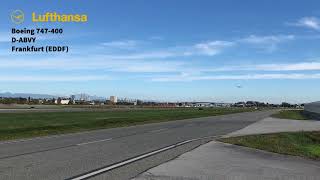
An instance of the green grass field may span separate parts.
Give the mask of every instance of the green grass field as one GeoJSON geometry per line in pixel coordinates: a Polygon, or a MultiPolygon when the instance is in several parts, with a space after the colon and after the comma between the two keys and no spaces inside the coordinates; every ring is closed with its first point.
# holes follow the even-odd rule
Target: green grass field
{"type": "Polygon", "coordinates": [[[141,124],[176,120],[199,117],[212,116],[249,111],[253,111],[252,109],[236,108],[205,108],[202,110],[195,108],[179,108],[175,109],[152,109],[111,111],[79,112],[39,112],[17,113],[0,113],[0,140],[6,140],[22,138],[28,138],[33,137],[75,132],[98,129],[120,127],[141,124]]]}
{"type": "Polygon", "coordinates": [[[301,120],[308,120],[308,116],[307,118],[303,113],[303,110],[283,110],[271,116],[273,117],[282,119],[286,119],[301,120]]]}
{"type": "Polygon", "coordinates": [[[264,150],[272,152],[290,155],[300,156],[315,159],[320,160],[320,132],[292,132],[288,133],[280,133],[264,135],[254,135],[238,137],[231,138],[221,139],[222,142],[243,146],[264,150]]]}

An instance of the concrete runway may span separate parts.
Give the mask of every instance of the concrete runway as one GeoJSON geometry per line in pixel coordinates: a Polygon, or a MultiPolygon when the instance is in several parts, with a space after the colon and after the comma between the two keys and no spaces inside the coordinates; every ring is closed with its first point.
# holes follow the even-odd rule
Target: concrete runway
{"type": "Polygon", "coordinates": [[[216,141],[212,141],[180,156],[173,160],[160,165],[145,172],[131,180],[320,180],[320,162],[318,161],[292,156],[278,154],[254,149],[217,142],[216,141]]]}
{"type": "MultiPolygon", "coordinates": [[[[115,163],[155,150],[186,140],[196,138],[208,136],[224,135],[243,128],[274,113],[274,111],[260,111],[256,112],[240,113],[235,114],[202,118],[198,118],[176,121],[135,126],[131,127],[108,129],[81,133],[53,136],[23,140],[0,142],[0,179],[67,179],[115,163]]],[[[129,179],[148,169],[175,157],[180,154],[201,144],[202,143],[194,142],[180,147],[175,150],[171,150],[159,155],[150,158],[146,161],[137,162],[109,173],[114,175],[107,178],[109,179],[129,179]]],[[[100,176],[96,176],[95,179],[106,179],[106,173],[100,176]]]]}

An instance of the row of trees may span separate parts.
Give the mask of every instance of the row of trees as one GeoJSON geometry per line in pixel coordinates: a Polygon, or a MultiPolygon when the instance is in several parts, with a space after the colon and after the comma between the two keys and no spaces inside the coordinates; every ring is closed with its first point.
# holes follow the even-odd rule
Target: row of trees
{"type": "Polygon", "coordinates": [[[55,100],[56,99],[33,99],[30,97],[26,98],[16,97],[18,98],[8,97],[0,97],[0,104],[29,104],[33,105],[38,104],[54,104],[55,100]]]}
{"type": "Polygon", "coordinates": [[[295,104],[291,104],[286,102],[282,102],[281,105],[281,107],[292,108],[296,108],[302,106],[304,106],[304,104],[299,104],[301,105],[295,104]]]}
{"type": "Polygon", "coordinates": [[[245,107],[282,107],[291,108],[295,108],[300,107],[305,105],[303,104],[292,104],[285,102],[280,103],[282,104],[271,104],[262,102],[254,101],[249,101],[245,102],[238,102],[234,104],[234,106],[245,107]]]}
{"type": "MultiPolygon", "coordinates": [[[[32,99],[31,97],[25,98],[17,97],[19,98],[1,97],[0,98],[0,104],[45,104],[49,105],[51,104],[55,104],[56,99],[32,99]]],[[[254,101],[249,101],[245,102],[239,102],[234,104],[234,106],[253,107],[279,107],[294,108],[299,107],[304,105],[302,104],[300,105],[296,104],[292,104],[285,102],[284,102],[280,104],[272,104],[254,101]]],[[[140,100],[138,100],[134,103],[135,102],[128,102],[122,101],[115,104],[117,105],[159,105],[159,103],[153,102],[144,102],[140,100]]],[[[78,101],[74,104],[82,104],[86,105],[91,103],[92,102],[78,101]]],[[[94,104],[100,104],[103,102],[99,101],[94,101],[94,104]]],[[[109,104],[113,104],[108,100],[104,103],[109,104]]],[[[61,100],[59,97],[58,100],[58,105],[61,100]]],[[[70,104],[72,104],[75,102],[70,101],[70,104]]]]}

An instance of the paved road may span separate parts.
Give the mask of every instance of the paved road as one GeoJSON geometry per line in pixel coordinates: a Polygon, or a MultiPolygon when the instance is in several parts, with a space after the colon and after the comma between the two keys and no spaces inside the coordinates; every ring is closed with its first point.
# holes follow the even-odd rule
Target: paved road
{"type": "MultiPolygon", "coordinates": [[[[273,113],[273,111],[262,111],[258,112],[242,113],[228,115],[184,120],[170,122],[151,124],[122,128],[118,128],[65,135],[31,139],[31,140],[22,141],[0,142],[0,179],[65,179],[114,163],[179,142],[189,139],[207,136],[222,135],[238,130],[266,117],[273,113]]],[[[129,170],[127,168],[126,172],[117,173],[124,177],[117,177],[117,179],[126,179],[129,170]]],[[[151,167],[145,167],[146,169],[151,167]]]]}
{"type": "Polygon", "coordinates": [[[240,130],[236,131],[233,132],[224,136],[225,137],[243,136],[247,135],[260,134],[267,134],[272,133],[287,132],[308,131],[320,131],[320,121],[312,120],[303,120],[281,119],[269,117],[258,122],[252,124],[240,130]]]}

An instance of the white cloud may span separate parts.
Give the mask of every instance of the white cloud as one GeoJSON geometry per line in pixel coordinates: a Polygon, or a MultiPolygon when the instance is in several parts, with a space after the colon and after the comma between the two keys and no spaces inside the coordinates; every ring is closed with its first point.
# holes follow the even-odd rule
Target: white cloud
{"type": "Polygon", "coordinates": [[[263,36],[251,35],[249,36],[238,40],[239,42],[244,43],[255,45],[255,47],[261,48],[267,51],[268,52],[272,52],[276,50],[277,50],[279,42],[280,43],[286,42],[288,41],[296,39],[294,35],[279,35],[263,36]]]}
{"type": "MultiPolygon", "coordinates": [[[[143,59],[162,59],[174,57],[182,57],[198,55],[205,56],[213,56],[218,54],[222,52],[226,48],[233,46],[236,43],[227,41],[210,41],[208,42],[197,43],[192,45],[186,46],[180,46],[170,47],[162,49],[154,49],[143,52],[130,53],[122,54],[114,53],[116,54],[105,54],[104,57],[110,59],[119,59],[123,60],[134,59],[142,60],[143,59]]],[[[115,42],[102,43],[104,46],[109,47],[125,49],[129,49],[133,48],[137,45],[138,41],[113,41],[115,42]]]]}
{"type": "MultiPolygon", "coordinates": [[[[151,78],[151,81],[160,82],[183,82],[190,81],[213,80],[257,80],[280,79],[302,80],[306,79],[320,79],[320,73],[310,74],[299,73],[279,74],[281,73],[273,74],[251,74],[229,75],[212,75],[206,76],[196,75],[185,73],[181,73],[181,75],[167,76],[149,77],[147,78],[151,78]]],[[[35,75],[0,75],[0,82],[71,82],[94,81],[102,81],[115,80],[111,76],[101,75],[76,75],[72,76],[68,75],[63,75],[51,76],[43,75],[39,76],[35,75]]]]}
{"type": "Polygon", "coordinates": [[[83,75],[79,76],[77,75],[73,76],[67,75],[63,76],[59,75],[51,76],[42,75],[40,76],[32,75],[28,76],[24,75],[1,75],[0,78],[0,82],[34,82],[34,81],[38,82],[42,81],[49,82],[66,82],[85,81],[98,81],[107,80],[111,80],[113,79],[109,76],[108,76],[102,75],[104,76],[96,75],[83,75]]]}
{"type": "Polygon", "coordinates": [[[302,63],[284,64],[268,64],[258,65],[253,68],[255,70],[272,71],[298,71],[315,70],[320,70],[320,62],[300,62],[302,63]]]}
{"type": "Polygon", "coordinates": [[[218,66],[213,64],[204,66],[194,64],[194,61],[183,61],[161,60],[141,60],[137,59],[133,60],[129,58],[125,60],[121,59],[112,59],[112,57],[106,56],[91,56],[90,61],[85,57],[57,56],[59,57],[44,59],[32,59],[18,58],[14,59],[10,58],[8,59],[2,58],[0,65],[0,70],[15,69],[33,69],[42,70],[46,69],[67,70],[103,70],[113,72],[151,73],[172,72],[216,72],[239,71],[303,71],[320,70],[320,61],[315,60],[311,61],[304,61],[292,63],[281,63],[259,64],[237,64],[225,66],[224,65],[218,66]]]}
{"type": "Polygon", "coordinates": [[[173,57],[180,56],[182,55],[177,52],[171,51],[152,51],[148,52],[136,53],[131,54],[121,55],[117,54],[107,55],[102,56],[107,59],[114,59],[123,60],[127,60],[131,59],[132,60],[153,59],[157,59],[162,58],[160,59],[173,57]]]}
{"type": "MultiPolygon", "coordinates": [[[[269,79],[320,79],[320,73],[312,74],[306,71],[320,71],[320,61],[294,63],[264,64],[258,64],[219,66],[196,66],[191,62],[156,60],[151,61],[145,60],[119,60],[105,59],[103,57],[91,57],[89,62],[87,58],[71,58],[67,56],[63,58],[48,59],[44,60],[40,59],[36,60],[27,59],[23,59],[16,60],[12,59],[3,60],[0,65],[0,69],[4,74],[9,69],[13,72],[19,72],[19,69],[28,69],[31,73],[34,69],[38,70],[53,69],[58,72],[57,76],[53,75],[46,76],[45,70],[42,76],[18,76],[0,75],[0,81],[4,82],[17,81],[53,81],[62,82],[100,80],[111,80],[110,76],[103,76],[97,75],[85,76],[82,72],[79,76],[70,75],[66,72],[81,72],[78,70],[92,70],[105,74],[105,72],[112,73],[118,72],[121,73],[135,73],[142,76],[139,77],[144,80],[161,81],[187,81],[210,80],[216,80],[269,79]],[[237,72],[240,75],[229,75],[229,71],[237,72]],[[212,75],[213,72],[220,72],[219,75],[212,75]],[[290,71],[302,71],[298,73],[290,71]],[[160,77],[160,73],[166,74],[160,77]],[[152,73],[150,74],[141,74],[139,73],[152,73]],[[168,75],[170,74],[180,74],[178,75],[168,75]]],[[[125,78],[129,77],[127,74],[125,78]]]]}
{"type": "Polygon", "coordinates": [[[162,50],[153,50],[146,52],[134,53],[130,53],[125,55],[113,54],[108,55],[104,55],[105,58],[110,59],[129,60],[129,59],[133,60],[154,59],[162,59],[176,57],[184,57],[197,55],[208,56],[212,56],[216,55],[220,53],[226,48],[231,46],[230,44],[226,45],[228,44],[223,45],[223,44],[200,43],[195,45],[191,47],[175,47],[162,50]]]}
{"type": "Polygon", "coordinates": [[[210,72],[229,71],[303,71],[316,70],[320,70],[320,62],[316,61],[312,62],[302,62],[294,63],[288,64],[290,63],[284,64],[286,63],[272,64],[262,64],[248,65],[228,66],[219,67],[215,68],[211,68],[203,69],[203,71],[210,72]]]}
{"type": "Polygon", "coordinates": [[[102,43],[103,46],[112,48],[127,49],[132,49],[136,47],[140,42],[135,40],[126,40],[124,41],[116,41],[106,42],[102,43]]]}
{"type": "MultiPolygon", "coordinates": [[[[264,36],[250,35],[250,36],[243,38],[231,41],[215,40],[196,43],[188,45],[178,46],[169,47],[160,49],[151,49],[146,51],[131,53],[121,54],[117,53],[105,54],[105,58],[116,59],[162,59],[176,57],[201,56],[213,56],[217,55],[221,53],[225,50],[238,44],[252,44],[256,47],[265,49],[269,51],[274,51],[279,43],[280,43],[296,39],[294,35],[282,35],[264,36]]],[[[128,40],[126,41],[114,41],[110,42],[102,43],[103,46],[107,47],[123,49],[133,49],[143,41],[139,41],[128,40]]]]}
{"type": "Polygon", "coordinates": [[[195,54],[194,53],[198,54],[202,54],[206,55],[211,56],[215,55],[219,53],[225,48],[233,46],[234,44],[233,42],[223,41],[211,41],[209,42],[196,44],[194,47],[195,48],[195,52],[191,52],[191,54],[195,54]]]}
{"type": "Polygon", "coordinates": [[[289,25],[298,26],[309,28],[315,30],[320,30],[320,20],[318,18],[314,17],[304,17],[300,19],[296,22],[294,23],[289,23],[289,25]]]}
{"type": "Polygon", "coordinates": [[[161,82],[170,82],[189,81],[210,80],[256,80],[277,79],[290,79],[294,80],[311,79],[320,79],[320,75],[319,73],[317,74],[255,74],[235,75],[226,75],[206,76],[187,76],[183,75],[173,76],[168,76],[152,78],[152,81],[161,82]]]}
{"type": "Polygon", "coordinates": [[[142,72],[174,72],[178,69],[183,67],[184,62],[164,61],[156,61],[138,60],[132,61],[131,59],[127,60],[109,59],[103,56],[97,57],[90,57],[90,62],[87,58],[64,57],[57,58],[53,59],[46,59],[30,60],[26,59],[10,60],[2,60],[2,63],[0,63],[0,69],[17,69],[21,68],[36,69],[44,69],[67,70],[103,70],[115,72],[133,72],[137,73],[142,72]]]}
{"type": "Polygon", "coordinates": [[[279,35],[265,36],[261,36],[251,35],[247,37],[240,40],[243,42],[255,44],[272,44],[284,42],[290,40],[294,40],[295,38],[295,36],[293,35],[279,35]]]}

